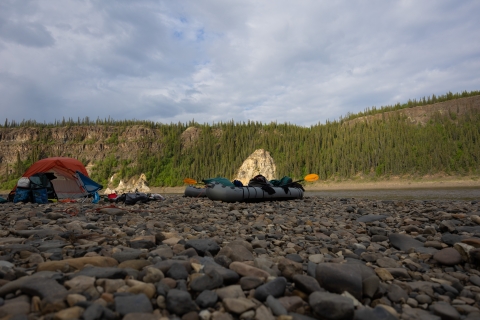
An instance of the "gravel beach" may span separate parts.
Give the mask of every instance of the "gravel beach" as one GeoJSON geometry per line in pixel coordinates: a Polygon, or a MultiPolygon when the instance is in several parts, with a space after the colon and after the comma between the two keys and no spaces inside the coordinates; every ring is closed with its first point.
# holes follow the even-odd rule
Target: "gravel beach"
{"type": "Polygon", "coordinates": [[[318,319],[480,319],[480,203],[476,201],[410,201],[307,197],[302,200],[250,203],[232,203],[216,202],[203,198],[186,198],[179,195],[167,195],[165,200],[127,206],[120,203],[101,203],[0,204],[0,319],[318,319]]]}

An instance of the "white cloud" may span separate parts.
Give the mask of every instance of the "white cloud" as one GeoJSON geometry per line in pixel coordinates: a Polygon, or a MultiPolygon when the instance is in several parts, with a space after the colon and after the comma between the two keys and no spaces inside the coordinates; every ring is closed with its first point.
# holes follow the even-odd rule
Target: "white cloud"
{"type": "Polygon", "coordinates": [[[62,0],[42,2],[5,0],[0,3],[0,107],[4,117],[17,120],[33,118],[39,122],[71,117],[131,119],[146,119],[167,123],[194,119],[198,122],[239,121],[285,122],[307,125],[338,119],[349,112],[355,113],[372,106],[380,106],[450,91],[479,90],[480,44],[476,39],[480,38],[480,4],[476,1],[430,0],[420,1],[279,1],[156,1],[150,0],[106,2],[62,0]]]}

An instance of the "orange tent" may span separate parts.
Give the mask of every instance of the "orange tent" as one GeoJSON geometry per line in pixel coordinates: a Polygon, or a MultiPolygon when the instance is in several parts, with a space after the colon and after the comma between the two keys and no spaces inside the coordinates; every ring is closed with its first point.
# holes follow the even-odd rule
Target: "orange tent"
{"type": "MultiPolygon", "coordinates": [[[[37,173],[53,173],[57,179],[50,180],[59,199],[72,198],[77,198],[86,196],[89,193],[85,189],[81,179],[77,173],[77,171],[87,177],[89,176],[85,168],[81,162],[75,159],[66,157],[53,157],[40,160],[31,165],[22,176],[28,178],[37,173]]],[[[12,190],[11,194],[15,191],[16,187],[12,190]]]]}

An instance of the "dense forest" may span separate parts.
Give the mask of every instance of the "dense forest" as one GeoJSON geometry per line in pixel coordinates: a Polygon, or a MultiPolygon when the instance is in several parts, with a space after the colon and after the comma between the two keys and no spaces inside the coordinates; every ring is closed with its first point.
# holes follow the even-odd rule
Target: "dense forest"
{"type": "MultiPolygon", "coordinates": [[[[117,173],[118,178],[124,179],[144,173],[150,186],[179,186],[186,177],[198,180],[211,177],[220,176],[232,179],[244,160],[254,151],[261,148],[269,151],[276,164],[278,177],[287,175],[296,179],[301,178],[310,173],[317,173],[322,180],[349,179],[360,175],[372,179],[385,178],[391,176],[420,176],[439,173],[454,175],[478,175],[480,170],[480,114],[478,110],[463,114],[450,113],[434,115],[426,125],[412,125],[401,115],[368,122],[357,122],[348,126],[346,121],[366,114],[350,115],[340,120],[306,127],[288,124],[250,122],[231,122],[211,124],[187,123],[165,124],[134,120],[116,121],[109,119],[92,121],[88,119],[64,120],[49,124],[40,124],[33,121],[24,121],[17,123],[6,121],[4,127],[21,126],[40,126],[53,127],[82,125],[117,126],[119,134],[126,126],[140,125],[158,130],[157,139],[144,138],[143,145],[147,146],[132,154],[119,157],[112,154],[99,161],[92,159],[79,159],[84,162],[94,162],[91,178],[106,185],[108,178],[117,173]],[[198,136],[193,144],[187,145],[181,138],[186,129],[192,127],[197,128],[198,136]],[[162,148],[147,147],[155,145],[162,148]]],[[[39,159],[38,148],[33,148],[29,157],[23,161],[18,158],[14,174],[0,176],[0,188],[9,188],[30,164],[39,159]]],[[[453,99],[465,96],[479,95],[478,90],[470,93],[448,94],[434,99],[449,98],[453,99]]],[[[114,134],[108,142],[114,145],[122,142],[114,134]]],[[[384,112],[394,110],[397,106],[379,108],[384,112]]],[[[42,153],[41,158],[58,155],[42,153]]],[[[424,104],[422,99],[414,103],[424,104]]],[[[430,97],[424,101],[433,101],[430,97]]]]}

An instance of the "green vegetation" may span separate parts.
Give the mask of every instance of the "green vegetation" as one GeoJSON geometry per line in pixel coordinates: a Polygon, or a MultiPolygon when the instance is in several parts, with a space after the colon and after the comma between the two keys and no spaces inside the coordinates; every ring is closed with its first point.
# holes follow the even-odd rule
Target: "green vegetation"
{"type": "MultiPolygon", "coordinates": [[[[116,126],[118,134],[112,134],[105,143],[117,148],[121,134],[127,126],[140,126],[155,130],[155,138],[144,137],[131,143],[133,152],[119,156],[112,153],[102,160],[89,159],[94,161],[92,178],[106,186],[110,177],[116,173],[115,182],[145,173],[150,186],[179,186],[186,177],[198,180],[219,176],[232,179],[244,160],[254,151],[261,148],[269,151],[276,162],[278,176],[287,175],[297,180],[310,173],[317,173],[322,180],[349,179],[360,176],[376,179],[392,176],[417,176],[440,173],[452,175],[478,175],[480,171],[480,112],[461,114],[451,112],[444,114],[437,114],[425,125],[411,125],[403,116],[392,116],[387,119],[370,122],[345,123],[346,119],[305,127],[289,124],[264,124],[252,121],[237,123],[233,121],[214,124],[199,124],[192,121],[188,123],[164,124],[141,121],[96,121],[92,126],[116,126]],[[198,138],[192,145],[182,144],[181,134],[189,127],[199,128],[198,138]]],[[[0,189],[7,189],[13,186],[18,178],[29,165],[39,159],[52,156],[59,156],[49,144],[52,140],[48,127],[87,124],[85,119],[74,124],[65,120],[52,125],[42,125],[42,143],[34,143],[27,159],[23,161],[18,157],[13,173],[0,175],[0,189]]],[[[13,125],[36,126],[31,121],[13,125]]],[[[75,155],[85,164],[89,161],[81,155],[75,155]]],[[[6,120],[6,127],[14,126],[6,120]]],[[[447,98],[460,96],[447,94],[447,98]]],[[[359,116],[349,115],[348,120],[359,116]]],[[[384,107],[383,112],[392,110],[384,107]]]]}

